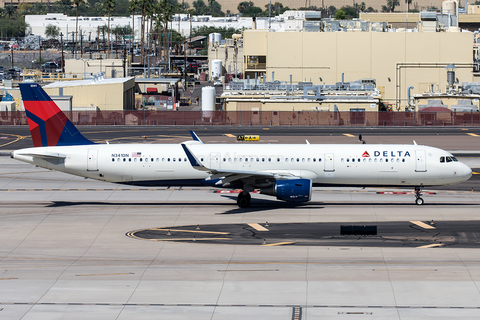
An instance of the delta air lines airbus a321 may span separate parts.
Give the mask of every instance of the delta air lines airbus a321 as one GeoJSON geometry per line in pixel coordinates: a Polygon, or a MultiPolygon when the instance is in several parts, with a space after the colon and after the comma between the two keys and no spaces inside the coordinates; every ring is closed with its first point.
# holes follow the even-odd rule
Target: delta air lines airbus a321
{"type": "Polygon", "coordinates": [[[248,207],[250,203],[250,192],[258,189],[261,193],[274,196],[278,199],[291,202],[305,202],[311,200],[312,186],[403,187],[415,189],[416,205],[424,204],[420,192],[422,187],[452,184],[468,180],[472,174],[471,169],[446,151],[436,148],[418,145],[398,145],[294,144],[290,145],[272,144],[205,144],[191,131],[193,140],[178,144],[97,144],[85,138],[75,127],[38,84],[19,84],[34,146],[12,152],[12,158],[42,167],[88,178],[115,183],[145,186],[206,186],[222,188],[241,189],[237,202],[240,207],[248,207]]]}

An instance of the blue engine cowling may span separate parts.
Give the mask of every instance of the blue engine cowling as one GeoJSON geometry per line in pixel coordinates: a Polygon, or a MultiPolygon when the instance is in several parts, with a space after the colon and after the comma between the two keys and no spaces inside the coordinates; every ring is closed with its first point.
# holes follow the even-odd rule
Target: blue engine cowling
{"type": "Polygon", "coordinates": [[[291,202],[306,202],[311,200],[312,184],[312,180],[306,179],[296,179],[292,180],[277,180],[275,184],[269,188],[265,188],[261,189],[261,193],[270,195],[275,196],[280,200],[291,202]]]}

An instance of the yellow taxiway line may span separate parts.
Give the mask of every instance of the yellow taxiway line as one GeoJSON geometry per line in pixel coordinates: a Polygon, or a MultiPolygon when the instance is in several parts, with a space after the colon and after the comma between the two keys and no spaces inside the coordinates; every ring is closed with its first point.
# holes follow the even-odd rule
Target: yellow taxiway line
{"type": "Polygon", "coordinates": [[[415,247],[419,249],[430,248],[443,246],[443,244],[429,244],[431,245],[426,245],[418,247],[415,247]]]}
{"type": "Polygon", "coordinates": [[[295,244],[295,242],[278,242],[280,243],[276,243],[261,245],[262,246],[277,246],[288,245],[295,244]]]}
{"type": "Polygon", "coordinates": [[[269,230],[260,225],[261,224],[255,223],[249,223],[248,225],[258,231],[269,231],[269,230]]]}
{"type": "Polygon", "coordinates": [[[425,229],[436,229],[436,228],[421,221],[410,221],[410,223],[412,223],[425,229]]]}
{"type": "Polygon", "coordinates": [[[467,133],[467,135],[474,136],[475,137],[479,137],[479,135],[472,133],[467,133]]]}

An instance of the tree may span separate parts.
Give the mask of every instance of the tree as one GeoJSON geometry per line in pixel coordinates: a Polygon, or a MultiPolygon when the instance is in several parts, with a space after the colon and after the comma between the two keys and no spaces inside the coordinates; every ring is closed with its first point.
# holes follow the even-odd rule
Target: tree
{"type": "MultiPolygon", "coordinates": [[[[108,13],[108,41],[107,45],[109,49],[107,51],[110,55],[110,45],[109,45],[111,41],[110,36],[110,29],[111,11],[114,9],[115,5],[115,0],[103,0],[103,7],[108,13]]],[[[73,0],[76,1],[78,0],[73,0]]]]}
{"type": "Polygon", "coordinates": [[[327,11],[328,11],[330,16],[334,16],[337,10],[338,9],[334,6],[332,5],[328,7],[327,11]]]}
{"type": "Polygon", "coordinates": [[[6,5],[5,8],[5,15],[9,17],[10,18],[11,18],[15,15],[16,11],[14,7],[11,5],[6,5]]]}
{"type": "Polygon", "coordinates": [[[32,7],[32,14],[39,15],[45,15],[49,10],[49,9],[44,3],[40,2],[35,2],[32,7]]]}
{"type": "Polygon", "coordinates": [[[132,14],[132,36],[131,40],[132,48],[132,62],[133,60],[133,45],[135,42],[135,28],[134,24],[135,18],[135,13],[139,6],[139,1],[137,0],[131,0],[129,4],[129,10],[132,14]]]}
{"type": "Polygon", "coordinates": [[[65,14],[68,14],[72,7],[72,3],[71,0],[59,0],[55,2],[53,6],[53,11],[65,14]]]}
{"type": "MultiPolygon", "coordinates": [[[[394,12],[396,6],[400,5],[399,0],[387,0],[387,7],[390,12],[394,12]]],[[[382,8],[383,10],[383,7],[382,8]]]]}
{"type": "Polygon", "coordinates": [[[409,11],[409,6],[412,2],[412,0],[405,0],[405,2],[407,5],[407,14],[409,11]]]}
{"type": "Polygon", "coordinates": [[[45,36],[48,38],[52,38],[56,39],[59,35],[60,33],[60,27],[57,27],[59,26],[49,24],[49,25],[46,26],[45,31],[45,36]]]}
{"type": "Polygon", "coordinates": [[[359,6],[358,5],[358,9],[362,12],[364,12],[366,10],[366,6],[365,2],[361,2],[359,6]]]}
{"type": "Polygon", "coordinates": [[[76,24],[75,41],[75,55],[77,50],[77,46],[78,26],[78,9],[79,5],[84,3],[84,0],[73,0],[76,8],[76,24]]]}
{"type": "Polygon", "coordinates": [[[340,9],[344,12],[346,20],[347,19],[358,18],[358,14],[356,8],[351,6],[345,6],[340,9]]]}
{"type": "Polygon", "coordinates": [[[250,2],[244,1],[245,2],[240,2],[237,6],[237,8],[238,12],[242,14],[247,8],[255,6],[254,5],[254,4],[251,0],[250,2]]]}
{"type": "Polygon", "coordinates": [[[339,10],[337,10],[334,17],[336,18],[334,19],[341,20],[345,19],[345,12],[341,9],[339,10]]]}

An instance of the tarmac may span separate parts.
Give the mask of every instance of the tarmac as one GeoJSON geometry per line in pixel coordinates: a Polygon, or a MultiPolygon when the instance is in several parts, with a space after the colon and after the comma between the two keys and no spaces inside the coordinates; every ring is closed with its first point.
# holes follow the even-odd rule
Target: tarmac
{"type": "MultiPolygon", "coordinates": [[[[234,193],[217,193],[211,188],[142,188],[110,184],[59,173],[18,162],[8,157],[0,158],[0,319],[234,319],[349,319],[358,318],[397,319],[478,319],[480,315],[480,253],[479,249],[456,246],[433,246],[440,242],[423,238],[420,246],[390,246],[380,240],[375,246],[354,246],[347,243],[318,245],[280,244],[278,238],[263,244],[263,234],[257,243],[239,244],[203,243],[190,239],[186,241],[152,241],[127,236],[135,230],[191,227],[197,231],[212,231],[206,226],[216,226],[215,232],[229,232],[225,226],[237,226],[246,233],[254,227],[273,228],[277,225],[296,224],[386,224],[396,233],[416,232],[436,237],[411,221],[447,226],[462,225],[464,229],[478,220],[480,193],[453,186],[448,190],[426,190],[424,206],[415,206],[412,190],[345,188],[314,189],[311,203],[300,206],[292,206],[268,196],[253,194],[251,208],[240,209],[236,206],[234,193]]],[[[479,242],[479,233],[471,226],[463,239],[471,243],[479,242]]],[[[469,165],[480,168],[479,158],[469,158],[469,165]]]]}

